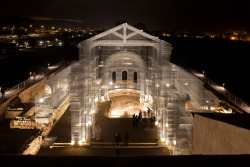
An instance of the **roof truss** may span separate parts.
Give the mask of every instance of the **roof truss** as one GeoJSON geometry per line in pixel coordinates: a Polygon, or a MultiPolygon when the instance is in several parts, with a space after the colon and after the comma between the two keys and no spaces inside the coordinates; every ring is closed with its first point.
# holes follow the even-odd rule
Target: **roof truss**
{"type": "MultiPolygon", "coordinates": [[[[159,38],[151,35],[144,32],[143,31],[131,26],[126,23],[125,23],[111,29],[97,35],[89,39],[90,40],[92,41],[97,40],[101,38],[106,38],[104,37],[110,35],[108,34],[112,34],[114,35],[124,43],[127,43],[127,40],[132,40],[130,39],[136,36],[139,37],[145,38],[147,40],[151,40],[153,42],[158,42],[159,38]]],[[[135,40],[135,39],[131,39],[133,40],[135,40]]]]}

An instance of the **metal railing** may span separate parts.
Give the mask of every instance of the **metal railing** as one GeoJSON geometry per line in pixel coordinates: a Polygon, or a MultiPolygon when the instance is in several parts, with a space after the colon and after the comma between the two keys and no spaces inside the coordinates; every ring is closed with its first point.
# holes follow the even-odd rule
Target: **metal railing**
{"type": "Polygon", "coordinates": [[[46,77],[50,74],[58,70],[65,65],[69,64],[67,63],[58,63],[58,64],[51,66],[50,66],[44,70],[40,71],[35,77],[33,76],[31,76],[26,80],[9,89],[6,89],[3,96],[2,92],[1,94],[0,92],[0,104],[7,100],[13,96],[21,92],[29,87],[34,84],[40,81],[46,77]]]}
{"type": "Polygon", "coordinates": [[[208,78],[205,75],[194,70],[189,70],[189,71],[202,81],[207,84],[216,91],[222,95],[233,104],[238,107],[242,110],[248,113],[250,113],[250,105],[246,102],[241,99],[224,88],[224,84],[223,86],[221,86],[208,78]]]}

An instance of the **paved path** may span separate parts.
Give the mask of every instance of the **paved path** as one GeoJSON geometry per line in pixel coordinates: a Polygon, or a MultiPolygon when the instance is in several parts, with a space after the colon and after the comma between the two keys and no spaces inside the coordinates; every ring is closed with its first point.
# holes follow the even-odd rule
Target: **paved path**
{"type": "MultiPolygon", "coordinates": [[[[61,155],[70,156],[112,156],[116,155],[115,149],[111,148],[92,148],[74,147],[64,147],[60,148],[51,148],[53,149],[47,148],[43,148],[39,151],[38,156],[63,156],[61,155]]],[[[146,156],[157,155],[169,155],[169,150],[166,148],[140,148],[142,149],[136,148],[120,148],[120,154],[118,155],[125,156],[141,156],[148,155],[146,156]]]]}
{"type": "Polygon", "coordinates": [[[124,141],[125,133],[129,132],[129,142],[138,142],[142,143],[149,142],[147,143],[157,142],[158,140],[157,128],[148,120],[147,119],[143,119],[141,123],[138,124],[138,126],[133,126],[133,119],[131,118],[111,118],[104,116],[104,112],[103,114],[101,110],[97,115],[96,118],[96,123],[100,125],[101,129],[101,138],[100,142],[115,142],[115,135],[118,131],[120,133],[122,140],[123,141],[124,141]]]}
{"type": "MultiPolygon", "coordinates": [[[[121,134],[122,140],[120,149],[120,155],[169,155],[169,150],[164,147],[158,147],[157,140],[158,142],[158,136],[157,129],[149,120],[145,119],[137,126],[133,126],[132,122],[132,118],[109,118],[105,116],[106,114],[104,109],[103,111],[99,111],[96,116],[96,123],[100,125],[101,129],[101,140],[93,140],[89,143],[95,144],[95,146],[70,146],[47,148],[43,148],[39,151],[38,155],[72,155],[97,156],[116,155],[114,144],[115,144],[115,133],[118,132],[121,134]],[[133,144],[127,146],[123,145],[125,132],[129,132],[129,142],[133,144]]],[[[54,127],[48,136],[51,137],[57,137],[56,143],[70,143],[71,139],[71,114],[68,109],[54,127]]]]}
{"type": "MultiPolygon", "coordinates": [[[[47,68],[46,73],[46,75],[40,74],[35,76],[35,78],[32,76],[31,76],[26,80],[13,87],[9,89],[5,90],[4,97],[1,92],[0,95],[0,104],[4,102],[13,96],[19,93],[33,85],[37,83],[53,72],[57,71],[55,70],[60,70],[60,66],[56,65],[55,66],[51,66],[47,68]]],[[[2,89],[1,87],[0,91],[2,89]]],[[[62,65],[61,67],[63,67],[62,65]]]]}

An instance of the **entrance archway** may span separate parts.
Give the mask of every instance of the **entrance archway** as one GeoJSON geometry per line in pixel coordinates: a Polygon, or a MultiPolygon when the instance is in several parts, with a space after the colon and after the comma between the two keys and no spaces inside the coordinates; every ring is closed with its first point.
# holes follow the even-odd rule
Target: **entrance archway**
{"type": "Polygon", "coordinates": [[[109,117],[131,117],[134,113],[138,114],[140,110],[143,111],[145,107],[143,105],[144,96],[145,88],[145,82],[146,66],[144,60],[138,55],[134,53],[125,51],[121,51],[112,55],[106,59],[104,69],[104,75],[103,81],[107,88],[105,92],[107,97],[111,102],[109,113],[109,117]]]}

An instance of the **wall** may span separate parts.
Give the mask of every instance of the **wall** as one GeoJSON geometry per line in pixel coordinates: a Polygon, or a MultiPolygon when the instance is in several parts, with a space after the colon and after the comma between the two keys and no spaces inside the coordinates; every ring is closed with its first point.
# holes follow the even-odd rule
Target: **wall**
{"type": "Polygon", "coordinates": [[[239,127],[232,125],[216,120],[205,117],[198,114],[194,114],[194,125],[193,130],[194,128],[193,147],[192,154],[250,154],[250,141],[249,143],[250,135],[250,130],[239,127]]]}
{"type": "Polygon", "coordinates": [[[18,96],[16,95],[14,95],[14,96],[7,100],[1,104],[0,105],[0,122],[3,118],[4,120],[5,114],[6,113],[4,113],[6,108],[10,102],[12,100],[18,96]]]}
{"type": "Polygon", "coordinates": [[[1,104],[0,105],[0,122],[3,118],[4,119],[5,114],[4,113],[6,108],[12,99],[16,98],[18,95],[23,103],[28,102],[33,98],[39,93],[42,93],[44,89],[44,83],[47,79],[52,77],[58,72],[63,69],[65,68],[63,67],[46,77],[40,81],[31,86],[20,93],[12,96],[12,97],[1,104]]]}
{"type": "Polygon", "coordinates": [[[35,84],[26,89],[19,94],[20,100],[21,98],[22,103],[24,103],[28,102],[38,94],[41,93],[43,93],[44,87],[44,82],[48,79],[46,78],[43,79],[35,84]]]}

